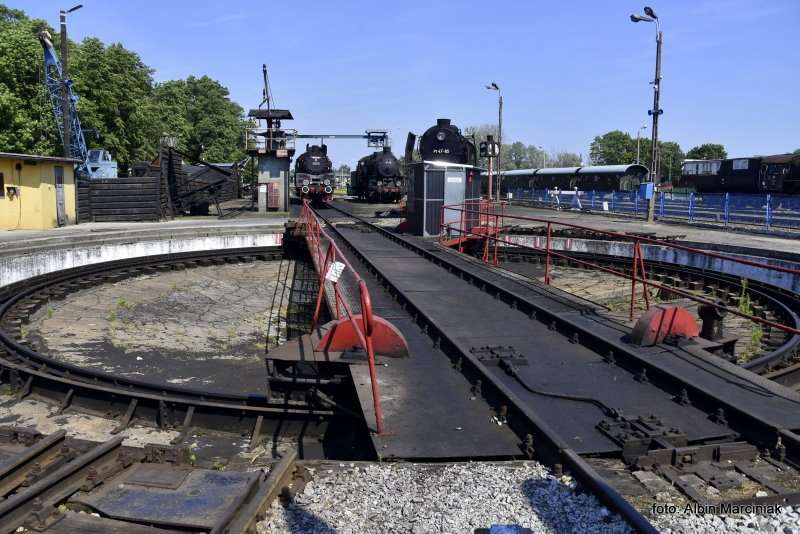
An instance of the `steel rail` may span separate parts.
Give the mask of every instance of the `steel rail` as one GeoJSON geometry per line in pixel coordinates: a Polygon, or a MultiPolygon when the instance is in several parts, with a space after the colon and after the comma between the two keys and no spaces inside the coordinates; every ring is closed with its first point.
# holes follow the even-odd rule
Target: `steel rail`
{"type": "MultiPolygon", "coordinates": [[[[35,392],[61,403],[62,409],[71,404],[82,405],[94,412],[99,407],[111,407],[113,411],[125,409],[116,432],[124,429],[135,416],[144,417],[162,427],[180,426],[184,429],[199,427],[227,431],[234,429],[242,431],[255,429],[259,419],[270,418],[306,419],[333,416],[333,410],[261,394],[215,392],[198,388],[154,383],[134,378],[125,378],[59,361],[38,352],[17,341],[14,336],[0,329],[0,376],[5,370],[12,382],[15,375],[19,385],[23,384],[19,397],[35,392]]],[[[108,277],[127,277],[139,274],[139,269],[162,264],[165,268],[184,267],[190,262],[237,257],[266,256],[278,251],[274,248],[252,248],[171,254],[107,262],[50,273],[9,285],[0,290],[0,323],[18,302],[31,298],[44,298],[47,289],[84,279],[74,287],[80,288],[108,277]]]]}
{"type": "Polygon", "coordinates": [[[13,532],[24,524],[30,515],[43,510],[45,516],[50,514],[49,508],[54,511],[53,507],[82,487],[95,469],[99,470],[110,462],[119,461],[118,456],[124,437],[118,436],[97,446],[63,466],[51,474],[46,476],[21,492],[11,496],[0,504],[0,532],[5,533],[13,532]]]}
{"type": "MultiPolygon", "coordinates": [[[[748,293],[756,297],[762,302],[768,302],[772,310],[779,315],[795,329],[800,329],[800,319],[797,313],[800,309],[800,301],[781,288],[757,281],[748,280],[748,293]]],[[[792,358],[800,343],[800,336],[784,332],[789,337],[784,343],[768,353],[740,365],[744,368],[757,373],[771,371],[774,366],[792,358]]],[[[652,260],[648,262],[649,268],[669,272],[679,272],[742,289],[741,279],[735,276],[705,269],[652,260]]],[[[629,259],[579,252],[566,253],[566,261],[581,264],[578,260],[582,256],[590,256],[603,262],[627,264],[629,259]]],[[[499,249],[498,254],[509,256],[541,257],[541,252],[513,247],[504,247],[499,249]]],[[[672,286],[667,285],[664,291],[670,293],[672,286]]],[[[516,271],[499,266],[498,267],[511,272],[516,271]]]]}
{"type": "MultiPolygon", "coordinates": [[[[546,305],[528,298],[493,281],[478,263],[473,270],[463,263],[453,251],[444,247],[437,251],[431,250],[406,237],[398,235],[338,207],[329,206],[337,211],[423,257],[509,304],[511,308],[530,315],[532,319],[551,324],[551,329],[600,354],[609,354],[607,361],[633,374],[644,369],[652,385],[677,396],[683,389],[690,395],[695,406],[700,407],[711,416],[718,408],[723,408],[728,419],[737,425],[730,430],[758,443],[773,441],[776,435],[781,435],[791,457],[796,458],[800,455],[800,437],[751,409],[749,405],[726,399],[704,385],[692,374],[675,374],[647,354],[641,353],[620,339],[607,337],[580,323],[569,314],[564,315],[550,310],[546,305]]],[[[521,416],[526,425],[565,462],[563,451],[569,448],[525,405],[501,383],[497,382],[481,362],[471,356],[469,349],[448,337],[446,329],[438,326],[433,318],[428,317],[414,304],[414,295],[406,295],[396,289],[373,263],[338,232],[340,236],[358,258],[390,288],[399,300],[426,322],[428,335],[444,350],[460,361],[468,363],[472,372],[484,380],[484,389],[494,387],[508,405],[507,410],[521,416]]],[[[694,357],[690,348],[671,349],[675,356],[724,381],[748,380],[734,370],[712,364],[706,366],[694,357]]],[[[768,385],[749,382],[747,386],[767,396],[782,398],[800,405],[800,400],[786,397],[769,389],[768,385]]],[[[513,424],[510,416],[509,423],[519,436],[520,427],[513,424]]]]}
{"type": "MultiPolygon", "coordinates": [[[[511,389],[493,376],[482,362],[467,347],[447,334],[446,328],[438,324],[436,320],[418,309],[411,299],[405,298],[405,303],[429,325],[428,335],[438,340],[439,347],[447,352],[448,347],[471,369],[473,376],[477,376],[484,381],[484,395],[489,395],[488,389],[493,388],[508,408],[506,416],[510,427],[522,438],[528,449],[527,453],[531,458],[534,453],[534,438],[546,452],[540,455],[542,460],[556,468],[560,468],[566,465],[584,486],[593,490],[601,501],[612,510],[624,518],[637,532],[650,534],[658,531],[616,490],[605,482],[595,470],[578,456],[569,446],[536,412],[528,403],[524,403],[511,389]]],[[[430,260],[425,251],[380,227],[364,220],[337,207],[328,205],[334,210],[363,223],[387,237],[402,244],[430,260]]],[[[318,213],[319,216],[329,224],[341,239],[360,260],[399,296],[401,292],[393,287],[391,281],[382,276],[380,271],[343,236],[328,219],[318,213]]],[[[462,372],[470,378],[466,369],[462,367],[462,372]]],[[[536,453],[542,452],[537,448],[536,453]]]]}
{"type": "MultiPolygon", "coordinates": [[[[723,306],[712,300],[705,299],[687,291],[648,280],[644,275],[642,256],[638,248],[638,242],[640,238],[628,236],[628,238],[634,240],[634,250],[632,274],[612,269],[587,261],[575,259],[563,253],[554,251],[550,246],[550,223],[548,223],[548,236],[545,250],[517,243],[481,232],[476,232],[462,228],[455,230],[461,234],[469,235],[485,240],[487,244],[491,240],[495,242],[537,252],[545,255],[547,259],[545,269],[545,284],[549,285],[550,281],[549,277],[550,257],[568,259],[589,267],[632,281],[631,298],[631,319],[633,319],[633,302],[635,291],[635,283],[640,283],[646,288],[655,288],[669,291],[700,303],[705,304],[763,325],[782,330],[795,335],[800,335],[800,329],[781,324],[758,317],[727,306],[723,306]],[[637,276],[637,270],[642,270],[642,276],[637,276]]],[[[644,295],[649,307],[649,294],[645,288],[644,295]]],[[[583,230],[588,230],[588,227],[573,226],[583,230]]],[[[468,210],[464,213],[479,213],[468,210]]],[[[669,246],[668,242],[659,246],[669,246]]],[[[618,236],[623,234],[610,234],[618,236]]],[[[486,253],[483,260],[486,261],[486,253]]]]}

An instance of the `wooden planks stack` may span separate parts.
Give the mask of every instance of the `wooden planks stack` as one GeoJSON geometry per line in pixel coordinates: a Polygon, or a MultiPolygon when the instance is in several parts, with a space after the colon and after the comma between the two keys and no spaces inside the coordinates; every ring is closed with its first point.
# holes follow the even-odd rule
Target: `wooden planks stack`
{"type": "Polygon", "coordinates": [[[160,176],[143,176],[141,177],[124,177],[91,180],[90,189],[90,196],[92,219],[98,222],[133,221],[156,221],[162,219],[160,176]]]}

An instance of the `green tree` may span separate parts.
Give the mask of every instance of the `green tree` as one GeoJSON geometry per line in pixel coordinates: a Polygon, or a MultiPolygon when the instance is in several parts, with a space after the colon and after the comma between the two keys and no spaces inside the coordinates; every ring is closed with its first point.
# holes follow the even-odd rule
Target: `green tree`
{"type": "Polygon", "coordinates": [[[800,148],[796,150],[793,153],[793,154],[798,155],[800,155],[800,148]]]}
{"type": "MultiPolygon", "coordinates": [[[[98,131],[100,138],[86,134],[89,146],[102,146],[110,150],[123,169],[135,160],[155,157],[160,137],[166,133],[177,136],[180,146],[195,157],[215,161],[240,161],[244,156],[241,136],[243,124],[241,107],[230,100],[227,88],[205,76],[154,84],[151,70],[137,54],[117,43],[106,46],[96,38],[87,38],[80,45],[70,41],[70,75],[79,98],[78,110],[84,129],[98,131]]],[[[43,28],[53,32],[43,20],[29,19],[23,12],[0,5],[0,150],[49,154],[60,153],[60,139],[43,79],[43,59],[38,34],[43,28]]]]}
{"type": "Polygon", "coordinates": [[[564,151],[558,151],[560,152],[551,153],[548,157],[548,166],[553,167],[575,167],[583,165],[580,155],[564,151]]]}
{"type": "Polygon", "coordinates": [[[186,80],[186,118],[190,130],[186,139],[186,148],[191,156],[213,162],[237,161],[245,155],[242,140],[242,132],[244,127],[243,108],[229,99],[229,91],[218,82],[206,76],[198,78],[191,76],[186,80]]]}
{"type": "MultiPolygon", "coordinates": [[[[628,133],[617,130],[614,130],[600,136],[595,137],[590,146],[590,158],[592,163],[596,165],[606,165],[629,164],[635,162],[636,158],[636,140],[631,137],[628,133]]],[[[644,145],[641,150],[644,152],[644,145]]]]}
{"type": "Polygon", "coordinates": [[[153,94],[152,69],[145,65],[138,54],[125,49],[121,44],[113,44],[107,47],[97,38],[86,38],[76,49],[71,59],[70,74],[74,81],[75,92],[79,95],[78,110],[84,128],[95,130],[100,137],[87,135],[87,145],[92,146],[102,146],[110,151],[123,169],[135,161],[152,157],[159,139],[151,139],[149,126],[151,118],[146,111],[153,94]]]}
{"type": "Polygon", "coordinates": [[[523,169],[529,167],[530,163],[528,147],[521,142],[515,142],[509,145],[504,145],[503,150],[502,164],[503,170],[523,169]]]}
{"type": "Polygon", "coordinates": [[[686,154],[686,159],[699,159],[703,160],[716,159],[727,159],[727,153],[723,145],[719,144],[706,143],[692,148],[686,154]]]}
{"type": "Polygon", "coordinates": [[[662,181],[674,181],[681,175],[681,166],[685,156],[679,144],[675,142],[659,142],[659,149],[660,173],[662,181]]]}
{"type": "Polygon", "coordinates": [[[28,19],[22,12],[0,5],[0,150],[4,151],[55,154],[59,144],[49,99],[43,83],[43,58],[42,49],[37,36],[38,32],[47,27],[45,21],[28,19]]]}

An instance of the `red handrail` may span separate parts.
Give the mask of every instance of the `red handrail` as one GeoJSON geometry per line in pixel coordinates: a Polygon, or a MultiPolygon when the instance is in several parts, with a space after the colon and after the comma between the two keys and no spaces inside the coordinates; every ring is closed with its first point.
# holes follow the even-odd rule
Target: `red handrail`
{"type": "Polygon", "coordinates": [[[361,322],[357,321],[347,297],[339,289],[338,281],[332,281],[334,306],[337,320],[344,318],[350,322],[358,338],[360,345],[367,354],[375,414],[377,435],[383,434],[383,421],[380,400],[380,390],[377,378],[372,336],[374,329],[373,311],[369,292],[365,282],[344,255],[333,240],[323,228],[319,219],[306,200],[302,209],[300,220],[306,231],[306,238],[308,246],[319,272],[319,290],[312,322],[312,330],[316,327],[321,313],[322,300],[326,293],[326,275],[330,267],[337,262],[342,263],[355,280],[358,287],[361,312],[361,322]],[[323,238],[327,243],[323,243],[323,238]]]}
{"type": "Polygon", "coordinates": [[[479,222],[483,223],[485,216],[497,217],[497,214],[482,210],[483,206],[477,211],[469,209],[466,204],[443,206],[441,221],[445,221],[444,210],[461,211],[460,226],[455,229],[453,223],[442,224],[441,237],[454,232],[463,235],[485,239],[484,251],[490,240],[494,240],[496,250],[498,242],[516,247],[531,250],[545,255],[545,284],[550,285],[550,266],[552,257],[561,258],[611,274],[631,280],[631,300],[629,318],[633,320],[636,284],[641,282],[646,308],[650,306],[649,287],[660,289],[725,311],[763,325],[775,328],[791,334],[800,334],[800,330],[786,325],[758,317],[698,296],[693,293],[652,281],[647,279],[641,244],[645,243],[689,252],[709,257],[773,271],[800,275],[800,270],[773,265],[703,250],[679,244],[646,237],[634,236],[543,218],[509,215],[501,211],[499,215],[501,222],[497,223],[498,231],[492,235],[489,231],[482,231],[486,226],[469,228],[465,227],[466,214],[477,215],[479,222]],[[632,242],[633,248],[631,274],[557,252],[551,247],[551,233],[554,225],[586,231],[632,242]],[[546,225],[546,240],[544,252],[540,248],[516,243],[500,237],[500,229],[505,227],[505,219],[542,223],[546,225]]]}

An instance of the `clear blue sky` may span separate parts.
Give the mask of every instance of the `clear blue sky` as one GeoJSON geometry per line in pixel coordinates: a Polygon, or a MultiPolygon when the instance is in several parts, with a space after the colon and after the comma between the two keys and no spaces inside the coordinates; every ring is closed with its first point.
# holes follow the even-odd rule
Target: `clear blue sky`
{"type": "MultiPolygon", "coordinates": [[[[269,64],[276,103],[294,111],[294,126],[304,133],[359,133],[368,128],[390,128],[396,152],[401,152],[408,130],[421,133],[439,117],[451,117],[459,127],[496,121],[496,94],[483,87],[492,80],[502,87],[505,102],[504,139],[587,154],[592,137],[615,128],[633,133],[650,121],[646,111],[652,103],[655,25],[629,22],[629,14],[642,11],[643,1],[420,1],[323,1],[81,0],[85,7],[70,16],[70,37],[80,39],[93,34],[108,43],[118,41],[136,52],[154,69],[157,80],[207,74],[229,88],[233,99],[247,110],[260,102],[261,63],[269,64]]],[[[663,0],[651,4],[662,21],[664,34],[661,138],[678,141],[684,150],[704,142],[722,142],[732,156],[779,153],[800,148],[800,0],[663,0]]],[[[0,0],[56,25],[59,8],[70,7],[79,0],[0,0]]],[[[329,142],[334,162],[352,164],[369,150],[359,141],[329,142]]]]}

